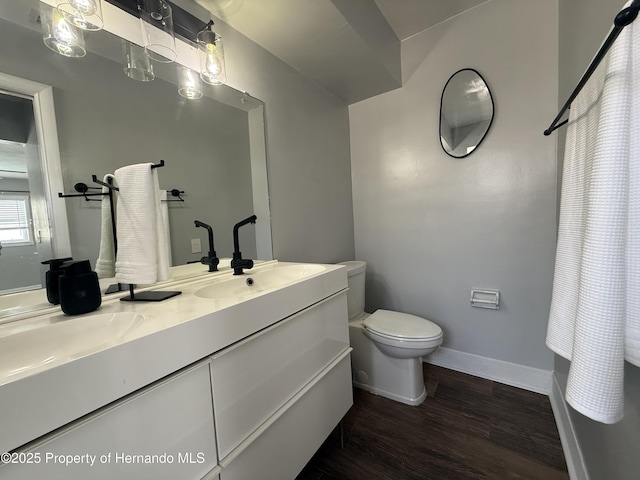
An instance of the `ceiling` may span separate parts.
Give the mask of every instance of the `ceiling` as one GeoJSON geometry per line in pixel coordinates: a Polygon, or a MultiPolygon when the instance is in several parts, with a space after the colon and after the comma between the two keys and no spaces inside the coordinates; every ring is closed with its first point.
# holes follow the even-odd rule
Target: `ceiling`
{"type": "Polygon", "coordinates": [[[304,75],[320,84],[346,102],[350,104],[402,86],[401,41],[489,0],[196,0],[197,3],[304,75]]]}
{"type": "MultiPolygon", "coordinates": [[[[273,54],[305,76],[316,82],[349,104],[401,87],[405,81],[401,62],[402,41],[490,0],[172,0],[180,6],[196,3],[273,54]]],[[[17,7],[24,2],[0,2],[2,11],[17,7]]],[[[408,77],[414,70],[405,67],[404,75],[408,77]]]]}

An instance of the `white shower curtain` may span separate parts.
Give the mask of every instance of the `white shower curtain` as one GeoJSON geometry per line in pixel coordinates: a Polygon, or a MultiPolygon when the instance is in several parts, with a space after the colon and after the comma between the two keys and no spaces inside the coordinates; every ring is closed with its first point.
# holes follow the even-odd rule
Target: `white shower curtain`
{"type": "Polygon", "coordinates": [[[571,361],[566,394],[567,402],[584,415],[602,423],[615,423],[623,417],[624,359],[640,367],[640,52],[640,20],[624,29],[597,70],[572,104],[566,142],[559,231],[552,301],[546,343],[555,352],[571,361]]]}

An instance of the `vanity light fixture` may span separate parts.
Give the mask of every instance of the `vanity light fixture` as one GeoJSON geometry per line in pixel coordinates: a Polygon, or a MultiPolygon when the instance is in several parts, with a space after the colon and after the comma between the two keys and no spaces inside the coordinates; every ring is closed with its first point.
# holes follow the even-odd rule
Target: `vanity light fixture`
{"type": "Polygon", "coordinates": [[[83,31],[67,21],[63,15],[57,10],[41,2],[41,13],[40,18],[44,44],[53,51],[67,57],[84,57],[86,53],[83,31]]]}
{"type": "Polygon", "coordinates": [[[222,38],[221,36],[215,34],[212,29],[214,23],[211,19],[207,24],[204,29],[197,34],[197,41],[200,59],[200,76],[203,81],[212,85],[218,85],[226,83],[226,72],[222,38]]]}
{"type": "Polygon", "coordinates": [[[94,31],[101,30],[104,25],[102,10],[101,0],[58,0],[57,9],[64,17],[68,22],[83,30],[94,31]]]}
{"type": "Polygon", "coordinates": [[[167,0],[139,0],[138,5],[140,16],[140,21],[143,37],[144,47],[149,57],[153,60],[160,63],[172,63],[177,57],[173,22],[172,7],[167,0]]]}
{"type": "Polygon", "coordinates": [[[177,54],[175,38],[177,37],[197,47],[200,65],[200,78],[208,84],[217,85],[226,83],[226,68],[222,37],[213,32],[213,19],[206,23],[170,0],[103,0],[139,18],[143,36],[143,44],[152,60],[159,62],[168,63],[176,60],[177,54]]]}
{"type": "Polygon", "coordinates": [[[178,78],[179,86],[178,93],[183,97],[192,100],[196,100],[202,98],[203,94],[202,83],[198,73],[187,67],[181,66],[178,73],[178,78]]]}

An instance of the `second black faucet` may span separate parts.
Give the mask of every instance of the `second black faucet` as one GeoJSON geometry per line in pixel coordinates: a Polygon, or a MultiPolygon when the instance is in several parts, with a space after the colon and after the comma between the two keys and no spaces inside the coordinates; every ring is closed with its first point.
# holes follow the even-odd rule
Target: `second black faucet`
{"type": "Polygon", "coordinates": [[[257,219],[256,215],[253,215],[239,222],[234,226],[233,231],[234,250],[231,265],[234,270],[233,275],[240,275],[244,274],[243,269],[249,269],[253,268],[253,261],[250,259],[243,259],[240,251],[239,244],[238,231],[240,227],[249,224],[255,224],[257,219]]]}

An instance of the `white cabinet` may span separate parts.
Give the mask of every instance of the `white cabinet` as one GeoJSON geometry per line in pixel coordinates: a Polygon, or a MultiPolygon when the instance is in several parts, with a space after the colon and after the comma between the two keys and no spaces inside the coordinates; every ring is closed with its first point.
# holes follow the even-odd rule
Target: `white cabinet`
{"type": "MultiPolygon", "coordinates": [[[[5,390],[6,398],[21,398],[21,413],[13,423],[21,427],[37,412],[34,429],[23,429],[21,438],[5,434],[7,449],[31,441],[13,452],[14,463],[0,464],[0,480],[40,479],[55,480],[152,480],[287,480],[295,477],[352,405],[352,396],[345,273],[327,266],[326,273],[220,309],[216,301],[206,302],[196,296],[190,301],[199,308],[199,317],[66,364],[5,390]],[[67,412],[52,423],[46,421],[68,406],[67,412]],[[49,393],[49,398],[26,396],[25,391],[37,396],[41,390],[49,393]]],[[[172,305],[178,318],[193,305],[174,303],[146,312],[152,317],[172,305]]]]}
{"type": "Polygon", "coordinates": [[[346,292],[342,292],[320,302],[232,346],[213,356],[211,364],[215,419],[220,458],[224,459],[250,434],[261,425],[328,365],[349,347],[348,328],[346,317],[346,292]]]}
{"type": "Polygon", "coordinates": [[[142,390],[43,438],[26,450],[21,449],[14,460],[23,462],[0,466],[0,480],[31,480],[37,478],[73,480],[77,479],[166,480],[200,480],[216,468],[217,462],[212,406],[209,363],[205,361],[142,390]]]}

